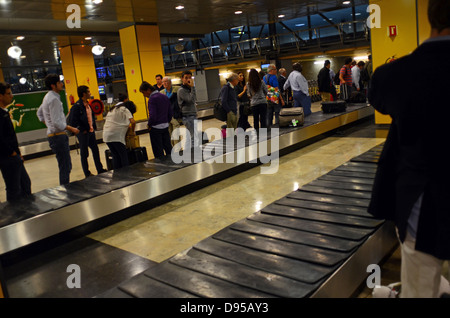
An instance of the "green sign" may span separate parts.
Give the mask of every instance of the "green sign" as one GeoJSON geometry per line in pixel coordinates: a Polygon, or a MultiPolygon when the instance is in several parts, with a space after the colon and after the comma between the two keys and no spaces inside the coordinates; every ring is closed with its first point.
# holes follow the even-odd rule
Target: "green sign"
{"type": "MultiPolygon", "coordinates": [[[[25,93],[19,94],[15,94],[13,99],[13,103],[7,107],[10,113],[13,124],[15,128],[16,133],[26,132],[35,130],[40,129],[46,128],[45,124],[39,121],[36,113],[48,91],[42,91],[40,92],[25,93]]],[[[68,113],[68,109],[65,90],[60,92],[61,100],[63,105],[64,113],[66,114],[68,113]]]]}

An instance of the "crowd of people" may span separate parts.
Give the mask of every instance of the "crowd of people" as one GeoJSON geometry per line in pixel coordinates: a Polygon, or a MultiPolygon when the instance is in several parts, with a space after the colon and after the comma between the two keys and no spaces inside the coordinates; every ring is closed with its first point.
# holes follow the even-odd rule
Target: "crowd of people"
{"type": "MultiPolygon", "coordinates": [[[[282,107],[303,107],[305,116],[311,115],[311,99],[309,95],[308,82],[302,74],[302,67],[300,63],[295,63],[289,77],[284,67],[279,70],[272,64],[268,65],[267,73],[253,69],[249,70],[247,80],[244,72],[233,73],[227,78],[227,82],[221,89],[220,98],[222,107],[227,113],[226,124],[221,128],[246,130],[250,128],[249,116],[253,116],[254,129],[269,128],[279,123],[279,115],[282,107]]],[[[96,135],[96,118],[90,105],[91,92],[88,86],[82,85],[77,88],[78,99],[71,108],[67,117],[64,113],[60,92],[64,89],[64,85],[57,74],[50,74],[44,79],[48,90],[36,115],[47,127],[48,142],[57,159],[59,170],[59,181],[61,185],[69,184],[72,167],[69,143],[69,136],[74,134],[79,144],[81,165],[86,178],[92,176],[88,162],[89,148],[92,154],[97,174],[105,172],[100,156],[96,135]]],[[[202,141],[202,136],[198,136],[196,88],[190,71],[184,71],[181,75],[181,87],[174,86],[170,77],[164,77],[159,74],[155,76],[156,84],[152,85],[144,80],[139,89],[148,102],[148,127],[152,149],[155,159],[170,155],[173,148],[180,140],[180,135],[174,136],[180,126],[184,125],[186,129],[185,147],[198,147],[202,141]]],[[[21,193],[31,194],[29,177],[23,165],[13,125],[6,107],[11,103],[12,97],[11,86],[3,82],[0,87],[0,107],[6,111],[0,113],[2,121],[7,121],[8,125],[2,125],[3,133],[2,143],[7,143],[0,148],[16,160],[6,160],[1,166],[6,185],[8,201],[21,197],[21,193]],[[13,164],[17,166],[13,169],[9,167],[13,164]]],[[[135,137],[135,121],[133,115],[136,111],[136,105],[121,93],[118,103],[111,108],[106,116],[103,131],[103,139],[111,152],[113,169],[129,166],[127,139],[135,137]]],[[[350,58],[338,73],[343,87],[352,86],[359,91],[363,84],[359,85],[360,71],[365,66],[362,61],[352,68],[350,58]]],[[[325,61],[325,67],[319,72],[319,86],[323,100],[328,100],[337,93],[333,89],[333,73],[330,68],[330,61],[325,61]]],[[[342,93],[347,90],[341,88],[342,93]]]]}

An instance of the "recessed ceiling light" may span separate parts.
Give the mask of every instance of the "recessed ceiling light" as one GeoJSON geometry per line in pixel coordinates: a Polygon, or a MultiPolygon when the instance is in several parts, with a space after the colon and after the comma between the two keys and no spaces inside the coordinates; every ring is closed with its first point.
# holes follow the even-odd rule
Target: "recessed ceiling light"
{"type": "Polygon", "coordinates": [[[25,59],[27,57],[25,55],[21,55],[20,57],[21,59],[25,59]]]}
{"type": "Polygon", "coordinates": [[[343,4],[346,5],[351,4],[351,1],[344,1],[343,4]]]}
{"type": "Polygon", "coordinates": [[[16,39],[20,41],[25,39],[25,37],[23,36],[17,36],[16,39]]]}
{"type": "Polygon", "coordinates": [[[277,18],[284,18],[286,16],[282,14],[277,16],[279,17],[277,18]]]}
{"type": "Polygon", "coordinates": [[[103,0],[93,0],[91,1],[95,4],[99,4],[103,2],[103,0]]]}
{"type": "Polygon", "coordinates": [[[180,10],[184,9],[184,6],[182,5],[177,5],[179,6],[175,7],[176,10],[180,10]]]}
{"type": "Polygon", "coordinates": [[[185,39],[183,38],[179,38],[178,41],[183,41],[185,39]]]}
{"type": "Polygon", "coordinates": [[[85,40],[91,40],[93,38],[91,37],[85,37],[85,40]]]}
{"type": "Polygon", "coordinates": [[[47,60],[44,61],[45,65],[46,64],[50,62],[47,60]]]}
{"type": "Polygon", "coordinates": [[[236,11],[235,13],[236,15],[244,13],[241,11],[236,11]]]}
{"type": "Polygon", "coordinates": [[[304,24],[295,24],[295,26],[299,27],[304,26],[306,25],[304,24]]]}

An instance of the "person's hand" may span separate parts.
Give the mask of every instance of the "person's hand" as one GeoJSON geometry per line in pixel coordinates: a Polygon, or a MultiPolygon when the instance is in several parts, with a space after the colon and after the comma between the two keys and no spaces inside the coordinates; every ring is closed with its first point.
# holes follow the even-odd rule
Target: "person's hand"
{"type": "Polygon", "coordinates": [[[194,87],[194,81],[191,79],[188,80],[188,84],[190,87],[194,87]]]}
{"type": "Polygon", "coordinates": [[[80,132],[80,130],[76,128],[73,128],[72,126],[71,132],[75,135],[79,134],[80,132]]]}
{"type": "Polygon", "coordinates": [[[17,154],[14,150],[13,153],[9,156],[11,157],[15,157],[17,154]]]}

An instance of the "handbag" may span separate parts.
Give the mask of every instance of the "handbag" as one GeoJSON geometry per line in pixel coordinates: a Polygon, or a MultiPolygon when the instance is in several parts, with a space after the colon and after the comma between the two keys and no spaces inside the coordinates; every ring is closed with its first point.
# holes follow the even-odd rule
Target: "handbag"
{"type": "Polygon", "coordinates": [[[140,148],[140,143],[139,136],[135,134],[135,132],[131,130],[131,127],[129,127],[125,137],[125,144],[127,149],[131,149],[140,148]]]}
{"type": "MultiPolygon", "coordinates": [[[[274,87],[267,84],[268,94],[267,92],[266,98],[270,107],[271,105],[269,104],[279,104],[280,92],[278,88],[279,87],[274,87]]],[[[267,83],[269,82],[268,75],[265,76],[267,83]]]]}

